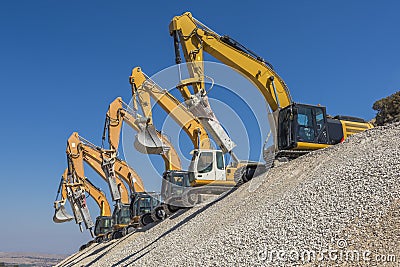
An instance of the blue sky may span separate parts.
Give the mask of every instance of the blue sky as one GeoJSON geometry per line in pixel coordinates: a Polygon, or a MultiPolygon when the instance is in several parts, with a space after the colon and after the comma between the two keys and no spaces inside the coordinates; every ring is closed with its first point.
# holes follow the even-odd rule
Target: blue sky
{"type": "MultiPolygon", "coordinates": [[[[173,44],[168,32],[170,18],[190,10],[194,16],[220,34],[228,34],[271,62],[288,85],[295,102],[326,105],[329,114],[346,114],[371,119],[376,114],[371,108],[374,101],[399,90],[400,78],[400,22],[398,1],[385,1],[379,4],[375,1],[248,1],[244,2],[218,1],[207,3],[180,1],[114,1],[0,1],[0,80],[2,125],[0,133],[2,148],[0,155],[1,178],[0,197],[0,211],[3,215],[0,224],[0,251],[28,251],[58,253],[71,253],[90,237],[87,233],[80,233],[73,223],[57,225],[52,222],[52,206],[61,173],[66,166],[65,153],[66,140],[73,131],[78,131],[86,138],[100,145],[106,107],[115,97],[121,96],[128,102],[131,94],[128,79],[132,67],[141,66],[147,74],[153,74],[174,64],[173,44]]],[[[99,181],[99,187],[108,188],[99,181]]]]}

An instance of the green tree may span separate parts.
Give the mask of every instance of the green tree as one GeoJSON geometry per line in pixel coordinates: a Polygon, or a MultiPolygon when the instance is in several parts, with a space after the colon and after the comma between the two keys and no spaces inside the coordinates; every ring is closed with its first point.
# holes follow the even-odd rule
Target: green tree
{"type": "Polygon", "coordinates": [[[379,100],[374,103],[372,108],[377,111],[377,113],[374,124],[378,126],[400,121],[400,91],[397,92],[385,98],[379,100]]]}

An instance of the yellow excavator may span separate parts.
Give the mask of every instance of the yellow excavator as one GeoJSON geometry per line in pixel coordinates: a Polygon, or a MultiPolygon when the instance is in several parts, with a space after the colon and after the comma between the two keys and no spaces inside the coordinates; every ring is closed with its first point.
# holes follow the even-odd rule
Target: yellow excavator
{"type": "MultiPolygon", "coordinates": [[[[176,173],[181,169],[181,162],[177,152],[166,136],[155,130],[152,124],[152,116],[151,112],[145,114],[148,116],[144,117],[130,109],[128,105],[122,101],[121,97],[117,97],[109,106],[106,117],[105,133],[102,135],[105,139],[108,132],[108,141],[111,151],[118,151],[122,126],[124,122],[134,130],[138,132],[138,135],[144,135],[140,138],[135,138],[135,146],[140,152],[148,154],[154,154],[154,152],[161,155],[165,164],[165,171],[176,173]],[[157,138],[161,141],[152,141],[157,138]]],[[[152,219],[142,216],[141,223],[145,225],[155,220],[159,220],[164,218],[165,212],[163,207],[159,206],[152,213],[152,219]]],[[[143,101],[139,105],[144,106],[143,101]]],[[[194,135],[197,141],[198,136],[194,135]]],[[[168,198],[172,198],[171,194],[168,198]]],[[[165,195],[161,197],[165,199],[165,195]]]]}
{"type": "MultiPolygon", "coordinates": [[[[116,175],[114,170],[109,168],[105,169],[104,166],[104,154],[108,152],[100,149],[99,149],[83,138],[78,135],[75,131],[69,138],[67,142],[67,147],[66,151],[68,160],[71,162],[72,170],[80,180],[85,179],[84,166],[84,161],[99,174],[107,183],[109,187],[113,201],[115,201],[115,207],[113,213],[113,232],[111,235],[115,238],[119,237],[121,234],[119,230],[125,226],[130,219],[129,213],[130,195],[125,185],[120,178],[116,175]]],[[[108,222],[99,220],[96,224],[108,224],[108,222]]],[[[126,183],[131,187],[130,180],[126,183]]]]}
{"type": "MultiPolygon", "coordinates": [[[[146,117],[151,117],[151,107],[150,98],[152,98],[188,135],[192,142],[194,147],[192,164],[189,169],[204,168],[200,166],[205,159],[209,159],[210,152],[213,152],[208,134],[206,130],[206,125],[178,100],[166,90],[162,89],[159,85],[143,72],[140,67],[136,67],[132,71],[130,78],[132,89],[133,100],[139,102],[143,112],[146,117]],[[198,158],[198,150],[203,151],[198,158]]],[[[164,210],[167,214],[175,211],[180,207],[192,207],[194,203],[201,202],[209,198],[210,195],[218,195],[228,190],[235,185],[233,173],[228,170],[228,174],[229,180],[209,180],[207,176],[210,174],[204,172],[204,179],[192,180],[191,172],[180,170],[167,170],[163,175],[161,194],[165,205],[164,210]],[[202,185],[208,185],[206,188],[202,185]]],[[[213,154],[217,163],[214,167],[217,171],[225,173],[224,166],[224,158],[222,152],[218,152],[213,154]]]]}
{"type": "MultiPolygon", "coordinates": [[[[147,224],[151,222],[151,211],[158,205],[160,198],[159,194],[145,192],[143,181],[137,173],[124,161],[116,157],[112,157],[112,162],[109,160],[111,157],[107,155],[107,172],[104,171],[104,153],[109,153],[109,151],[96,146],[74,132],[68,140],[67,151],[68,157],[72,163],[74,171],[80,180],[85,178],[83,161],[87,163],[106,181],[112,181],[110,188],[116,187],[109,191],[120,192],[121,197],[120,202],[116,201],[116,206],[112,215],[113,221],[113,227],[112,238],[119,238],[141,225],[147,224]],[[124,184],[120,179],[121,177],[129,186],[131,198],[128,194],[124,184]],[[112,176],[112,179],[106,178],[106,174],[112,176]]],[[[102,224],[100,220],[97,224],[102,224]]],[[[119,199],[112,198],[114,201],[119,199]]]]}
{"type": "Polygon", "coordinates": [[[74,216],[69,215],[66,211],[64,206],[66,201],[69,199],[72,207],[74,206],[74,200],[69,197],[70,193],[75,191],[74,188],[83,188],[82,192],[83,191],[88,193],[94,200],[98,206],[100,210],[100,215],[96,218],[96,222],[94,228],[94,235],[97,241],[103,240],[106,235],[112,231],[112,222],[111,209],[108,201],[104,193],[100,189],[95,186],[86,178],[77,182],[72,182],[70,178],[68,178],[68,167],[64,172],[61,179],[59,189],[56,197],[61,193],[61,200],[56,200],[54,204],[55,209],[55,213],[53,218],[53,222],[60,223],[72,220],[74,217],[77,223],[83,220],[81,212],[79,208],[72,208],[74,216]]]}
{"type": "MultiPolygon", "coordinates": [[[[189,104],[189,108],[195,115],[200,113],[207,116],[211,121],[215,121],[215,117],[201,108],[202,104],[208,106],[207,95],[205,84],[203,54],[205,52],[239,72],[253,83],[265,99],[273,113],[273,124],[271,128],[276,129],[273,135],[276,145],[271,149],[264,151],[264,158],[267,164],[266,169],[270,166],[275,158],[295,158],[310,151],[327,147],[341,142],[349,136],[373,127],[362,119],[348,116],[328,116],[325,107],[317,105],[308,105],[293,102],[288,87],[280,76],[276,73],[271,64],[238,42],[227,36],[220,36],[195,18],[188,12],[180,16],[174,17],[169,26],[170,35],[174,38],[175,60],[177,64],[181,64],[180,47],[186,60],[190,78],[182,81],[177,86],[182,95],[189,104]],[[188,89],[188,85],[192,86],[194,94],[188,89]]],[[[238,169],[235,179],[245,181],[249,180],[254,174],[254,166],[259,167],[259,165],[248,165],[238,169]]],[[[232,142],[222,142],[221,148],[224,153],[230,153],[233,147],[232,142]]]]}

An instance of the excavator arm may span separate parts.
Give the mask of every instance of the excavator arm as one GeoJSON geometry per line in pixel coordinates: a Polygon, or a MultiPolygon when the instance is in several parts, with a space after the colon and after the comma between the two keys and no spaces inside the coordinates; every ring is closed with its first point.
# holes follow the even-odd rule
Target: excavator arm
{"type": "Polygon", "coordinates": [[[122,181],[117,177],[113,171],[108,170],[107,176],[103,168],[104,154],[106,151],[97,150],[94,154],[95,150],[89,150],[93,153],[87,153],[87,150],[81,141],[81,139],[78,134],[79,133],[74,132],[69,138],[67,142],[67,150],[66,148],[67,157],[71,160],[73,168],[77,176],[81,180],[85,179],[84,168],[84,160],[106,181],[110,188],[112,199],[117,202],[121,201],[124,204],[129,204],[130,200],[128,191],[126,187],[122,181]]]}
{"type": "Polygon", "coordinates": [[[109,204],[105,195],[101,190],[92,184],[90,180],[86,179],[84,184],[86,192],[92,197],[98,206],[100,210],[100,216],[111,216],[111,211],[110,204],[109,204]]]}
{"type": "MultiPolygon", "coordinates": [[[[123,161],[116,157],[116,151],[112,150],[106,150],[96,146],[74,132],[69,139],[67,151],[72,150],[71,161],[75,161],[79,166],[83,165],[83,161],[87,162],[91,167],[107,181],[111,189],[121,193],[121,206],[117,200],[116,206],[111,217],[109,216],[101,216],[96,219],[96,224],[94,234],[99,237],[107,233],[113,238],[117,238],[121,236],[124,228],[129,226],[130,222],[134,225],[141,219],[139,215],[132,213],[131,208],[132,204],[136,201],[138,196],[146,194],[143,182],[139,175],[123,161]],[[131,193],[130,199],[123,182],[119,178],[123,180],[129,185],[131,193]]],[[[83,175],[82,169],[80,174],[83,175]]]]}
{"type": "Polygon", "coordinates": [[[150,102],[150,98],[153,98],[160,107],[184,130],[191,140],[195,149],[201,148],[202,149],[209,149],[211,145],[207,132],[199,120],[178,100],[171,94],[168,91],[164,90],[144,73],[142,71],[140,67],[135,67],[132,71],[132,73],[129,79],[132,87],[132,95],[134,100],[137,99],[142,109],[144,116],[150,118],[152,117],[151,110],[152,107],[150,102]]]}
{"type": "MultiPolygon", "coordinates": [[[[118,97],[110,104],[107,113],[107,124],[106,128],[108,131],[108,138],[111,150],[118,151],[119,144],[123,122],[127,123],[131,128],[138,132],[143,131],[143,129],[138,125],[143,122],[143,118],[138,114],[134,115],[120,97],[118,97]]],[[[178,170],[181,168],[181,164],[180,159],[177,152],[172,145],[166,136],[157,131],[157,138],[160,138],[164,145],[169,148],[168,153],[161,153],[162,156],[165,163],[165,170],[178,170]]],[[[141,149],[137,146],[136,146],[142,153],[146,153],[146,148],[141,149]]],[[[151,120],[151,114],[148,114],[150,117],[147,117],[146,121],[151,120]]]]}
{"type": "Polygon", "coordinates": [[[82,222],[84,222],[86,229],[88,229],[93,237],[94,237],[92,229],[95,226],[91,218],[89,210],[86,203],[86,197],[85,193],[84,180],[80,180],[76,175],[72,167],[72,162],[68,159],[68,168],[64,172],[60,184],[56,200],[54,203],[55,213],[52,220],[56,223],[60,223],[72,220],[74,217],[76,222],[79,226],[82,232],[82,222]],[[66,212],[65,206],[66,200],[69,200],[74,215],[73,217],[66,212]],[[57,200],[60,190],[62,195],[61,200],[57,200]]]}
{"type": "MultiPolygon", "coordinates": [[[[146,210],[150,209],[150,211],[155,207],[147,205],[148,202],[155,203],[154,201],[150,201],[153,197],[157,198],[157,194],[148,194],[145,190],[144,184],[142,180],[135,170],[130,167],[126,162],[114,156],[114,160],[110,162],[113,172],[130,186],[131,194],[131,198],[130,205],[121,205],[120,209],[115,209],[112,216],[113,220],[113,229],[111,234],[112,238],[120,238],[124,231],[129,231],[129,228],[134,227],[138,227],[140,224],[145,225],[149,223],[149,213],[143,213],[142,207],[146,210]],[[135,209],[138,208],[140,212],[135,209]]],[[[93,162],[92,164],[97,166],[99,170],[102,163],[102,156],[105,150],[95,146],[80,136],[81,143],[79,144],[82,148],[85,162],[93,162]]],[[[103,221],[98,218],[96,221],[95,235],[105,232],[101,229],[108,229],[109,223],[105,217],[103,221]]]]}
{"type": "Polygon", "coordinates": [[[289,90],[285,83],[273,69],[272,65],[228,36],[220,36],[216,33],[192,17],[191,13],[187,12],[182,15],[174,17],[169,26],[170,34],[174,37],[174,41],[176,54],[176,63],[180,62],[179,49],[179,42],[181,45],[185,59],[188,63],[189,73],[200,82],[193,86],[195,93],[204,88],[204,79],[203,50],[220,61],[238,71],[248,78],[258,89],[267,101],[272,111],[289,106],[292,102],[289,90]]]}
{"type": "MultiPolygon", "coordinates": [[[[89,222],[93,228],[93,226],[87,206],[83,207],[81,205],[77,205],[76,200],[69,195],[75,191],[82,192],[82,196],[86,199],[85,192],[86,192],[94,199],[100,210],[100,214],[96,219],[94,234],[97,238],[101,238],[105,233],[112,230],[111,227],[112,220],[111,213],[111,209],[108,201],[104,193],[87,179],[76,182],[71,181],[70,176],[68,176],[68,167],[63,173],[58,194],[61,193],[61,200],[55,201],[54,205],[55,209],[55,214],[52,220],[57,223],[68,221],[74,218],[77,224],[81,225],[81,222],[85,221],[86,226],[89,222]],[[73,211],[74,216],[69,215],[64,207],[66,200],[69,200],[73,211]],[[82,187],[84,191],[81,191],[82,187]]],[[[93,235],[92,229],[90,229],[92,234],[93,235]]]]}
{"type": "MultiPolygon", "coordinates": [[[[105,179],[105,173],[101,171],[102,169],[103,157],[104,157],[103,153],[107,153],[107,151],[99,147],[97,147],[78,135],[75,131],[71,136],[70,140],[76,142],[76,145],[79,147],[82,160],[86,162],[100,175],[105,179]]],[[[135,170],[129,167],[127,163],[116,157],[115,158],[115,162],[113,163],[115,174],[118,176],[115,176],[117,183],[118,187],[120,187],[124,190],[121,192],[127,192],[124,183],[120,179],[124,180],[129,186],[131,192],[144,192],[145,190],[143,181],[140,177],[135,170]]],[[[124,196],[122,200],[122,204],[129,204],[129,198],[128,194],[121,194],[124,196]]],[[[82,162],[80,164],[84,165],[82,162]]]]}
{"type": "Polygon", "coordinates": [[[81,225],[83,220],[78,203],[74,200],[73,196],[73,192],[75,188],[80,190],[82,186],[79,182],[68,181],[68,167],[64,172],[61,178],[60,184],[58,190],[56,199],[54,203],[55,212],[52,220],[56,223],[61,223],[69,221],[75,218],[75,223],[81,225]],[[65,209],[65,205],[67,200],[69,200],[74,216],[69,215],[65,209]],[[61,199],[57,200],[60,193],[61,195],[61,199]]]}
{"type": "MultiPolygon", "coordinates": [[[[145,189],[144,184],[142,180],[135,170],[130,167],[126,162],[120,159],[116,158],[114,165],[115,173],[120,177],[130,186],[130,190],[133,192],[145,192],[145,189]]],[[[97,164],[100,164],[99,158],[100,154],[97,149],[94,148],[88,145],[84,144],[83,146],[84,148],[84,152],[86,156],[86,158],[91,158],[94,160],[96,160],[97,164]]]]}
{"type": "MultiPolygon", "coordinates": [[[[86,179],[82,181],[81,182],[82,187],[83,186],[85,190],[94,200],[98,206],[100,210],[100,216],[111,216],[111,209],[106,197],[104,193],[87,179],[86,179]]],[[[66,200],[67,199],[68,191],[68,187],[75,186],[69,184],[66,178],[67,176],[68,169],[66,169],[63,174],[62,179],[62,183],[61,194],[62,200],[66,200]]]]}

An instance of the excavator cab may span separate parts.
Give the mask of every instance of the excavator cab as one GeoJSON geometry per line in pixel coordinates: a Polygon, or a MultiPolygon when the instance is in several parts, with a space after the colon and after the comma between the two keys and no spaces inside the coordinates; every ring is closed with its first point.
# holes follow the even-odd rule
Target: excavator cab
{"type": "Polygon", "coordinates": [[[170,203],[175,201],[173,199],[179,200],[181,199],[187,187],[187,190],[190,186],[189,176],[189,172],[184,171],[171,170],[164,172],[163,176],[161,193],[161,197],[163,201],[178,206],[180,205],[177,203],[170,203]]]}
{"type": "Polygon", "coordinates": [[[132,216],[141,216],[145,214],[151,213],[154,208],[160,204],[160,199],[159,194],[138,193],[137,194],[133,203],[131,213],[132,211],[132,216]]]}
{"type": "Polygon", "coordinates": [[[130,222],[131,216],[130,205],[122,204],[119,208],[115,208],[112,217],[114,226],[116,226],[118,227],[122,225],[128,225],[130,222]]]}
{"type": "Polygon", "coordinates": [[[192,156],[191,163],[189,167],[189,181],[191,186],[203,185],[208,184],[210,180],[226,180],[225,175],[225,164],[223,152],[221,150],[203,149],[197,149],[191,152],[192,156]]]}
{"type": "Polygon", "coordinates": [[[192,160],[191,167],[189,167],[195,171],[176,171],[176,170],[164,172],[162,183],[161,196],[164,203],[168,204],[169,208],[182,207],[191,207],[198,203],[201,203],[208,200],[210,196],[215,196],[220,194],[229,190],[235,185],[234,181],[221,180],[212,178],[207,180],[202,177],[203,174],[211,172],[216,168],[223,171],[225,173],[223,166],[223,156],[221,150],[204,150],[194,157],[197,160],[192,160]],[[219,161],[214,158],[219,154],[221,154],[221,160],[219,161]],[[199,161],[203,160],[202,157],[205,157],[203,162],[199,163],[199,161]],[[202,155],[203,152],[207,152],[207,154],[202,155]]]}
{"type": "Polygon", "coordinates": [[[95,227],[94,232],[95,236],[98,236],[105,235],[110,232],[112,231],[112,224],[113,226],[112,217],[110,216],[98,216],[96,219],[95,227]]]}
{"type": "Polygon", "coordinates": [[[131,208],[130,206],[131,214],[131,223],[136,227],[144,226],[154,222],[152,216],[152,212],[159,206],[161,202],[159,193],[137,192],[134,196],[131,202],[131,208]]]}
{"type": "Polygon", "coordinates": [[[294,103],[279,111],[278,122],[278,147],[280,151],[285,150],[289,150],[308,151],[326,147],[326,146],[339,143],[343,138],[343,133],[340,121],[335,119],[329,118],[326,114],[326,108],[321,106],[317,106],[294,103]]]}

